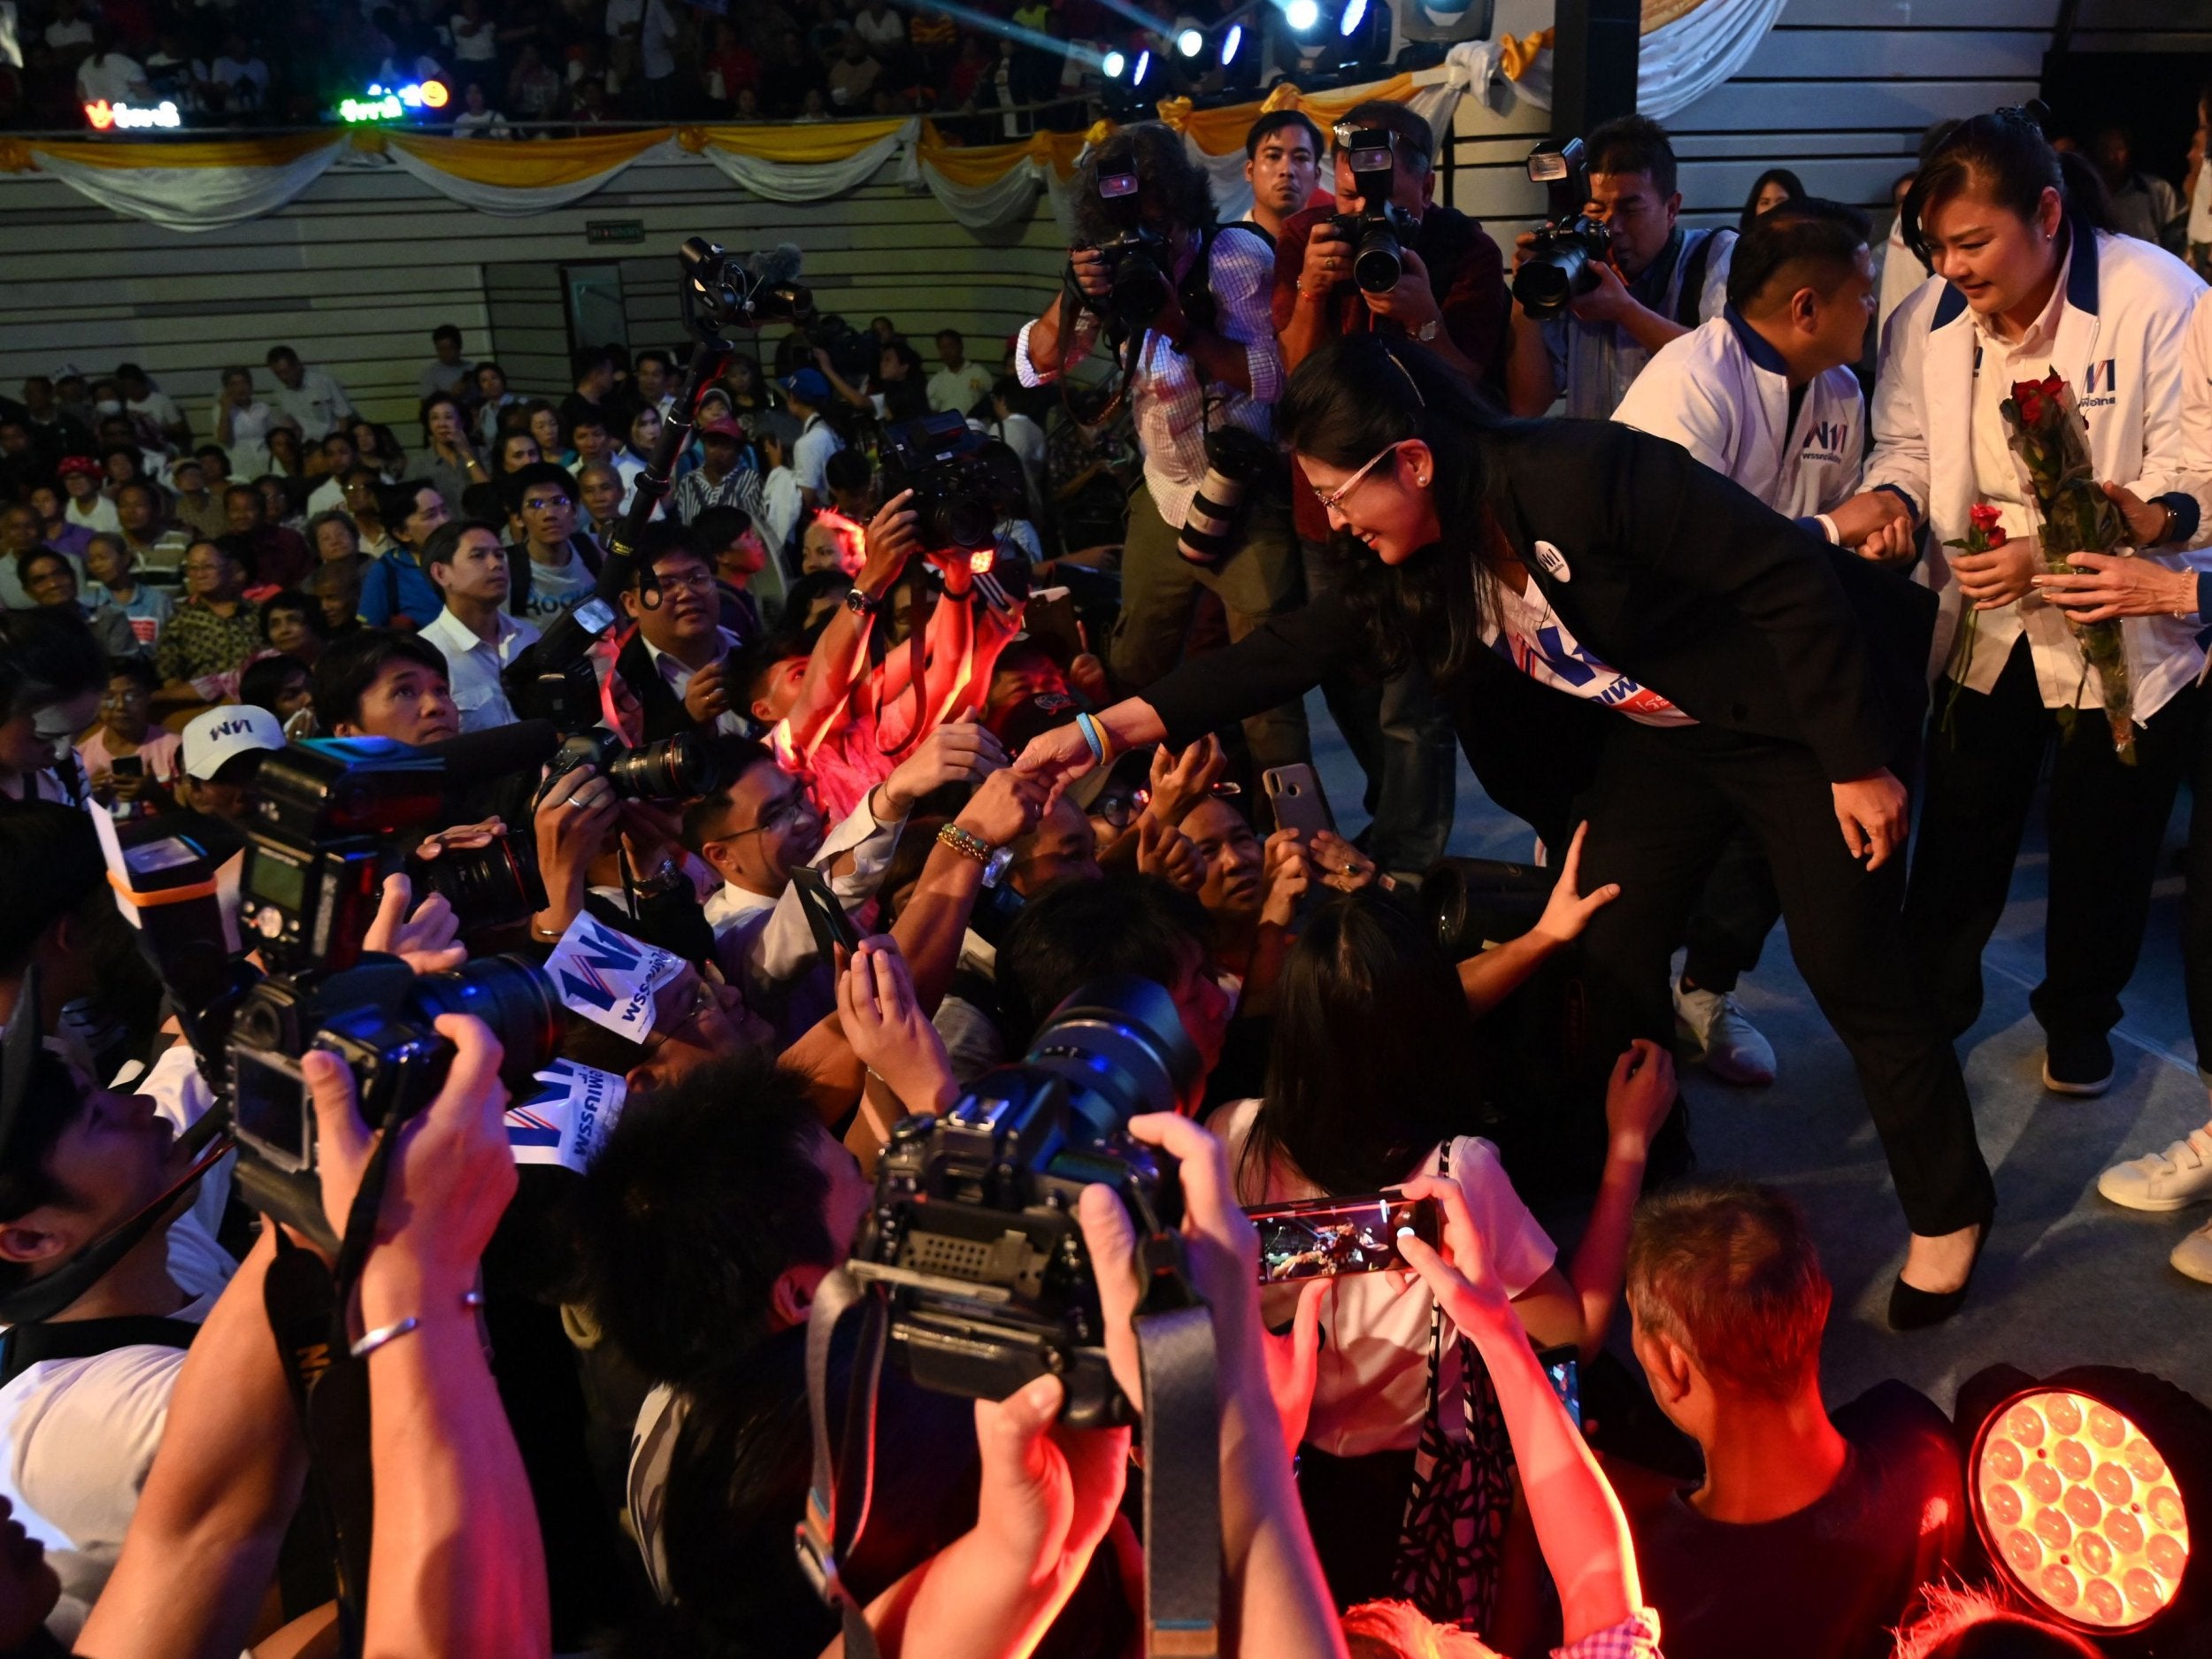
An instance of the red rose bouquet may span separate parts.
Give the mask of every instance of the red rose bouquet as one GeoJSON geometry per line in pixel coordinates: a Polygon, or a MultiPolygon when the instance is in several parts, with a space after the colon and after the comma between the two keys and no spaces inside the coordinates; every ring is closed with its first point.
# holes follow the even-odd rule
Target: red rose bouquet
{"type": "MultiPolygon", "coordinates": [[[[2010,447],[2021,478],[2034,500],[2041,521],[2038,534],[2041,565],[2047,573],[2071,573],[2070,556],[2084,551],[2115,553],[2129,540],[2125,521],[2098,486],[2085,424],[2071,390],[2054,368],[2044,380],[2014,383],[2013,394],[2000,408],[2011,428],[2010,447]]],[[[2085,665],[2097,671],[2101,701],[2116,757],[2124,764],[2135,764],[2131,689],[2121,619],[2084,624],[2070,619],[2085,665]]]]}

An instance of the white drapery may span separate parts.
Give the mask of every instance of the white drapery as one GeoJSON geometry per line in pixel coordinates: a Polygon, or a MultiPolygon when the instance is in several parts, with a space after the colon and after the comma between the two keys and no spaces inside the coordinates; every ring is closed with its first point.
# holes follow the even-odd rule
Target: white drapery
{"type": "Polygon", "coordinates": [[[250,167],[214,166],[103,166],[45,150],[35,151],[39,170],[111,211],[183,233],[205,232],[273,212],[301,194],[329,168],[346,147],[343,134],[334,134],[329,142],[279,164],[250,167]]]}
{"type": "MultiPolygon", "coordinates": [[[[1786,0],[1702,0],[1690,12],[1642,35],[1639,51],[1638,111],[1663,122],[1735,75],[1774,25],[1786,0]]],[[[1552,55],[1548,50],[1539,54],[1514,85],[1519,95],[1540,108],[1551,107],[1552,55]]]]}
{"type": "Polygon", "coordinates": [[[390,163],[446,197],[490,215],[523,217],[560,209],[587,197],[604,188],[631,165],[649,159],[663,159],[680,153],[672,138],[581,178],[556,184],[531,186],[485,181],[449,172],[394,143],[385,152],[390,163]]]}
{"type": "Polygon", "coordinates": [[[700,153],[741,188],[763,199],[790,204],[818,201],[842,195],[865,182],[895,156],[904,158],[899,181],[914,182],[911,150],[919,123],[909,119],[894,131],[842,158],[818,162],[799,162],[769,159],[710,142],[700,153]]]}

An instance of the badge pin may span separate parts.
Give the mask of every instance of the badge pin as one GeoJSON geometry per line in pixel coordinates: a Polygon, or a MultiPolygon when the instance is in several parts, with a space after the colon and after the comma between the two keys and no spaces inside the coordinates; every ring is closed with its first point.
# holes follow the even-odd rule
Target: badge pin
{"type": "Polygon", "coordinates": [[[1537,561],[1546,572],[1563,584],[1572,580],[1567,559],[1553,543],[1540,540],[1534,545],[1534,551],[1537,561]]]}

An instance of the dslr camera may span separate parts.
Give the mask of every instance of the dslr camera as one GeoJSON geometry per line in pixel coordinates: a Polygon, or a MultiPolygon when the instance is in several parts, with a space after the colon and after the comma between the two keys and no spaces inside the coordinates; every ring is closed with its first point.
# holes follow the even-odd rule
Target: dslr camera
{"type": "Polygon", "coordinates": [[[1531,154],[1526,164],[1529,179],[1547,186],[1548,219],[1537,228],[1533,248],[1511,280],[1513,297],[1531,317],[1545,317],[1556,313],[1572,300],[1594,289],[1600,280],[1594,267],[1610,257],[1610,239],[1607,227],[1584,211],[1589,200],[1588,170],[1581,141],[1576,137],[1563,144],[1541,143],[1531,154]]]}
{"type": "Polygon", "coordinates": [[[1025,498],[1025,488],[1011,453],[968,426],[959,412],[949,411],[892,425],[885,430],[883,447],[883,500],[911,489],[922,548],[932,550],[951,548],[974,550],[995,546],[997,519],[1025,498]]]}
{"type": "Polygon", "coordinates": [[[1128,976],[1101,979],[1073,995],[1048,1018],[1022,1062],[987,1071],[944,1116],[914,1116],[897,1125],[878,1165],[875,1202],[857,1238],[848,1271],[889,1297],[887,1356],[918,1386],[949,1394],[1001,1400],[1048,1371],[1065,1384],[1064,1421],[1080,1428],[1127,1424],[1136,1414],[1109,1371],[1097,1286],[1074,1213],[1080,1191],[1092,1183],[1112,1187],[1130,1209],[1141,1239],[1152,1239],[1181,1219],[1181,1190],[1173,1160],[1125,1134],[1126,1121],[1139,1112],[1171,1110],[1202,1068],[1170,995],[1158,984],[1128,976]]]}
{"type": "Polygon", "coordinates": [[[612,733],[594,725],[569,733],[550,759],[536,799],[541,801],[557,780],[582,765],[591,765],[608,781],[618,799],[667,803],[682,803],[726,788],[731,781],[710,733],[690,728],[655,742],[629,749],[612,733]]]}
{"type": "Polygon", "coordinates": [[[1336,146],[1348,158],[1356,190],[1368,205],[1363,213],[1334,215],[1330,222],[1338,234],[1353,245],[1352,268],[1355,283],[1366,293],[1385,294],[1396,288],[1403,273],[1403,244],[1415,237],[1418,227],[1411,214],[1391,199],[1395,171],[1393,132],[1384,127],[1361,128],[1345,122],[1333,129],[1336,146]]]}
{"type": "Polygon", "coordinates": [[[1141,179],[1132,153],[1102,161],[1096,188],[1118,228],[1118,234],[1094,250],[1106,259],[1110,288],[1103,299],[1087,299],[1087,304],[1129,331],[1146,327],[1168,303],[1173,291],[1167,273],[1172,258],[1167,241],[1159,232],[1142,223],[1140,215],[1141,179]]]}
{"type": "Polygon", "coordinates": [[[452,972],[419,976],[400,958],[363,953],[350,967],[335,972],[270,975],[247,991],[232,1019],[227,1060],[232,1130],[239,1144],[237,1183],[251,1206],[334,1250],[340,1241],[324,1209],[319,1170],[316,1116],[299,1061],[311,1047],[335,1054],[352,1069],[362,1120],[371,1126],[402,1124],[426,1107],[442,1087],[456,1050],[432,1025],[440,1014],[468,1014],[482,1019],[503,1047],[502,1075],[511,1092],[527,1094],[535,1073],[557,1056],[566,1015],[550,979],[523,957],[503,956],[472,961],[452,972]]]}

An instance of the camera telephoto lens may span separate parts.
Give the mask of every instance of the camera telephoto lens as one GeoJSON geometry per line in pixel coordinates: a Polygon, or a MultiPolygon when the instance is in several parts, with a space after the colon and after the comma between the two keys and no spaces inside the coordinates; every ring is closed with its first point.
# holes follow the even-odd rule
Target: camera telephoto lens
{"type": "Polygon", "coordinates": [[[434,894],[445,896],[464,933],[520,923],[545,905],[546,898],[539,873],[534,841],[503,834],[478,849],[444,848],[434,859],[410,858],[407,868],[418,902],[434,894]]]}
{"type": "Polygon", "coordinates": [[[717,747],[700,732],[681,732],[657,743],[609,753],[602,772],[620,798],[652,802],[685,802],[727,787],[717,747]]]}
{"type": "Polygon", "coordinates": [[[1072,1111],[1099,1136],[1118,1131],[1135,1114],[1176,1110],[1182,1096],[1202,1074],[1202,1063],[1170,993],[1153,981],[1125,974],[1099,980],[1079,989],[1049,1015],[1030,1046],[1025,1064],[1058,1075],[1064,1084],[1072,1111]]]}
{"type": "Polygon", "coordinates": [[[1171,296],[1168,281],[1156,264],[1146,255],[1133,252],[1124,254],[1116,265],[1112,278],[1111,303],[1116,314],[1132,326],[1148,325],[1166,305],[1171,296]]]}
{"type": "Polygon", "coordinates": [[[484,1022],[503,1047],[502,1075],[512,1090],[528,1086],[536,1072],[557,1056],[567,1016],[551,978],[518,956],[501,956],[472,960],[454,972],[419,976],[412,988],[413,1008],[426,1023],[444,1013],[470,1015],[484,1022]]]}
{"type": "Polygon", "coordinates": [[[1398,285],[1403,272],[1402,251],[1398,239],[1391,230],[1379,227],[1367,232],[1359,243],[1352,263],[1356,284],[1365,292],[1378,294],[1389,292],[1398,285]]]}

